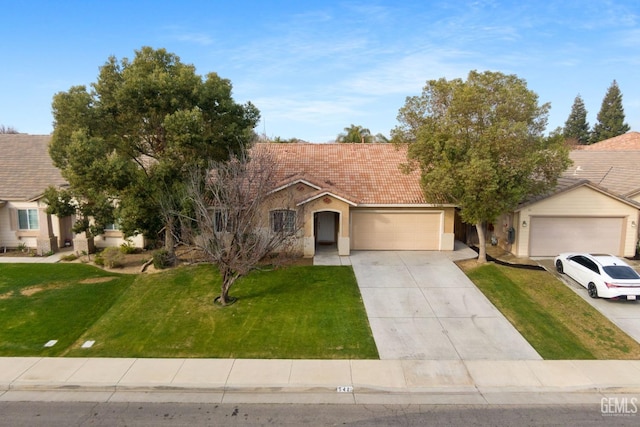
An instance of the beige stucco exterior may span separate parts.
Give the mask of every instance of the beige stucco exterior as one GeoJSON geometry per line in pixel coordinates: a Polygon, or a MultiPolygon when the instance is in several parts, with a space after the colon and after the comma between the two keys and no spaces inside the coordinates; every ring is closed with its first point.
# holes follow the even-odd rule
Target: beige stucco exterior
{"type": "MultiPolygon", "coordinates": [[[[621,246],[617,255],[634,256],[637,241],[639,212],[636,206],[598,190],[588,185],[583,185],[578,187],[552,196],[526,206],[512,214],[501,217],[496,227],[497,235],[504,239],[506,230],[513,225],[516,231],[514,244],[510,248],[515,255],[521,257],[529,257],[531,244],[531,220],[540,217],[585,218],[622,218],[621,241],[621,246]]],[[[590,230],[583,230],[588,234],[590,230]]]]}
{"type": "MultiPolygon", "coordinates": [[[[298,224],[301,228],[298,247],[304,257],[314,257],[317,243],[317,215],[326,212],[333,212],[336,239],[335,243],[339,255],[348,256],[353,248],[353,212],[368,212],[374,215],[414,214],[418,214],[437,218],[437,228],[432,235],[426,236],[434,243],[428,245],[431,250],[454,250],[454,229],[455,209],[451,207],[415,206],[359,206],[355,203],[338,195],[327,192],[320,192],[310,184],[302,182],[295,182],[274,193],[267,203],[263,214],[265,223],[267,223],[270,211],[280,209],[292,209],[293,199],[298,218],[298,224]]],[[[404,249],[413,249],[410,247],[403,247],[389,242],[389,248],[404,249]]]]}
{"type": "Polygon", "coordinates": [[[54,251],[60,247],[64,246],[65,240],[64,236],[70,231],[67,220],[60,220],[57,216],[47,214],[46,209],[47,205],[41,201],[35,200],[33,201],[6,201],[0,208],[0,249],[9,248],[16,248],[23,245],[28,248],[35,249],[39,255],[54,251]],[[38,228],[32,229],[20,229],[18,222],[18,210],[37,210],[38,228]]]}
{"type": "MultiPolygon", "coordinates": [[[[0,207],[0,250],[17,248],[23,245],[30,249],[34,249],[40,255],[71,245],[78,236],[72,232],[73,218],[69,217],[61,218],[46,213],[47,204],[40,200],[33,201],[5,201],[0,207]],[[23,230],[19,229],[17,215],[18,210],[38,210],[38,229],[23,230]]],[[[115,230],[106,232],[94,238],[95,247],[102,248],[113,246],[119,246],[128,240],[136,247],[144,248],[145,242],[144,237],[140,235],[126,239],[120,231],[115,230]]]]}

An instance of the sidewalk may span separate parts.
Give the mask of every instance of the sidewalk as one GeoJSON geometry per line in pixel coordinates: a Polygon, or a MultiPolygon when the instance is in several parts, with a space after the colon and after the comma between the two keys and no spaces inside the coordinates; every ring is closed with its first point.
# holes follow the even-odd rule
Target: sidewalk
{"type": "Polygon", "coordinates": [[[88,401],[249,403],[384,404],[599,404],[602,398],[618,396],[640,397],[640,361],[555,361],[533,360],[520,361],[460,360],[447,361],[413,360],[258,360],[236,359],[120,359],[98,358],[0,358],[0,401],[88,401]]]}
{"type": "Polygon", "coordinates": [[[36,256],[10,257],[11,256],[0,257],[0,264],[3,263],[56,263],[60,261],[61,257],[71,253],[70,251],[60,251],[46,257],[36,256]]]}

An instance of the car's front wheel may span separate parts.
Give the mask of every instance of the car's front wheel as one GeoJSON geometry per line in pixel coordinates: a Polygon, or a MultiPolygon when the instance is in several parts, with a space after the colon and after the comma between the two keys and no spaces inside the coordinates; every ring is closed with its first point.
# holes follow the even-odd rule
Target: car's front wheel
{"type": "Polygon", "coordinates": [[[588,286],[588,293],[591,298],[598,298],[598,292],[595,284],[593,283],[589,283],[588,286]]]}
{"type": "Polygon", "coordinates": [[[557,260],[555,265],[558,273],[562,274],[564,273],[563,269],[563,265],[561,261],[559,260],[557,260]]]}

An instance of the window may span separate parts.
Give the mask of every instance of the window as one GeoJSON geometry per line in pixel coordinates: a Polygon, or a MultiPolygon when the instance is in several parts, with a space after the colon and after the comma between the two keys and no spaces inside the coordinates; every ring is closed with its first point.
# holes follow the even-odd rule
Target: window
{"type": "Polygon", "coordinates": [[[577,255],[572,257],[569,259],[592,271],[598,274],[600,274],[600,272],[597,265],[591,260],[583,256],[577,255]]]}
{"type": "Polygon", "coordinates": [[[39,229],[38,214],[38,209],[18,209],[18,224],[20,230],[35,230],[39,229]]]}
{"type": "Polygon", "coordinates": [[[637,272],[630,267],[626,266],[620,266],[614,265],[616,266],[607,266],[603,267],[604,271],[613,279],[631,280],[635,280],[640,279],[640,277],[637,272]]]}
{"type": "Polygon", "coordinates": [[[118,224],[112,223],[110,224],[105,225],[104,230],[107,231],[115,231],[119,230],[118,224]]]}
{"type": "Polygon", "coordinates": [[[277,210],[271,212],[271,227],[273,232],[285,232],[290,233],[295,231],[296,217],[296,212],[292,210],[277,210]]]}

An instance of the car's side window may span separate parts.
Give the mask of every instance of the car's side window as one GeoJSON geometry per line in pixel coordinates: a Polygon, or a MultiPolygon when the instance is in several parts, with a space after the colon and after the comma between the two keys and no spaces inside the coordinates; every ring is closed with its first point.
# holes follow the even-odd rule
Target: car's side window
{"type": "Polygon", "coordinates": [[[577,255],[569,258],[571,259],[570,260],[580,265],[585,266],[585,261],[584,257],[577,255]]]}
{"type": "Polygon", "coordinates": [[[587,268],[598,274],[600,274],[600,272],[598,266],[592,260],[588,259],[585,258],[586,264],[585,264],[587,268]]]}

